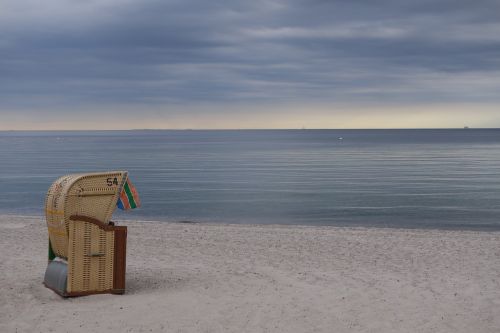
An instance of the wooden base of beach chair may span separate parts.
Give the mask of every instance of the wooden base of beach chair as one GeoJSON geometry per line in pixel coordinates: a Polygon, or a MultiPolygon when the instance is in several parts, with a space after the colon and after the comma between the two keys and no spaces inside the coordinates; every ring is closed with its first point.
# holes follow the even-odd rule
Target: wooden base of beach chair
{"type": "Polygon", "coordinates": [[[69,247],[67,261],[58,260],[50,261],[46,271],[44,283],[46,287],[51,289],[63,297],[68,297],[107,293],[118,294],[123,294],[125,290],[126,252],[127,227],[104,224],[100,221],[90,217],[74,215],[70,217],[69,234],[69,247]]]}

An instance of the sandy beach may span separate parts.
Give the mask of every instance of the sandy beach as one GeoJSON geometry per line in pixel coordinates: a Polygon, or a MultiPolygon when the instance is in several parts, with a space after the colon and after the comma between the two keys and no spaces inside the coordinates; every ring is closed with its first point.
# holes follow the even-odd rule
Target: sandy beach
{"type": "Polygon", "coordinates": [[[245,225],[188,224],[148,222],[125,222],[128,227],[127,290],[126,295],[98,295],[68,299],[63,299],[42,285],[47,257],[47,232],[43,217],[0,216],[0,332],[500,332],[500,232],[321,227],[245,225]]]}

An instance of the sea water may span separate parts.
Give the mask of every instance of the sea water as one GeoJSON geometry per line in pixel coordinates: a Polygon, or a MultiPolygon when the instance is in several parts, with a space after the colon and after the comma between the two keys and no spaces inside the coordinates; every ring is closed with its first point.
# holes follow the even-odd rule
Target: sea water
{"type": "Polygon", "coordinates": [[[155,131],[0,132],[0,214],[43,215],[44,198],[49,185],[63,174],[107,170],[127,170],[141,197],[142,207],[136,210],[116,213],[114,218],[123,219],[201,222],[368,226],[500,229],[500,129],[457,129],[453,130],[255,130],[233,131],[155,131]]]}

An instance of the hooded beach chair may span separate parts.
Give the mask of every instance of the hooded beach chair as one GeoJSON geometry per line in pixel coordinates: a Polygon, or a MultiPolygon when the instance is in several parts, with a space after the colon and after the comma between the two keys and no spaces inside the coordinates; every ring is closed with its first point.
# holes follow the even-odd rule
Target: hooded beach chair
{"type": "Polygon", "coordinates": [[[44,285],[64,297],[104,293],[122,294],[125,290],[126,248],[127,226],[116,226],[110,220],[116,206],[123,209],[134,208],[140,205],[136,191],[128,179],[128,173],[124,171],[109,172],[67,175],[56,180],[48,190],[45,207],[47,224],[49,236],[49,260],[44,279],[44,285]]]}

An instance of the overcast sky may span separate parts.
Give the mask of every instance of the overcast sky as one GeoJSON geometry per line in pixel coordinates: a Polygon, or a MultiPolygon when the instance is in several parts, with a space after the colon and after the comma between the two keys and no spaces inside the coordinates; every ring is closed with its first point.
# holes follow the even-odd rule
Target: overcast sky
{"type": "Polygon", "coordinates": [[[124,1],[0,0],[0,129],[197,128],[326,128],[447,127],[500,127],[500,1],[378,0],[356,1],[300,0],[234,0],[124,1]]]}

